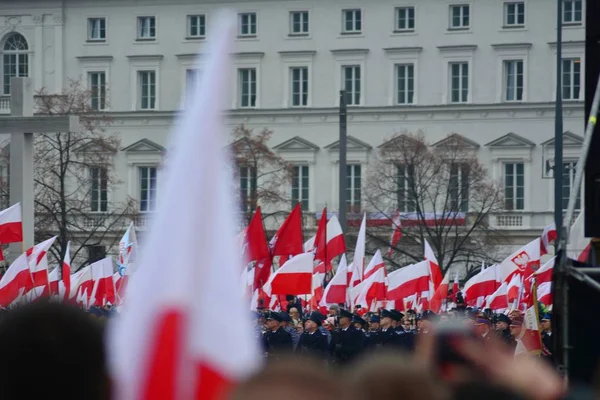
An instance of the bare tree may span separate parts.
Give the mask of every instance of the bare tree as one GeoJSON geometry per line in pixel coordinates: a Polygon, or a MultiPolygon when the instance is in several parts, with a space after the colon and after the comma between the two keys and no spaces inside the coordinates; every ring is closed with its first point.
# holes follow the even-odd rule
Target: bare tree
{"type": "Polygon", "coordinates": [[[57,239],[52,254],[56,260],[63,260],[68,242],[72,241],[71,258],[81,257],[88,246],[114,246],[134,216],[134,203],[129,199],[122,202],[112,201],[109,194],[120,184],[114,172],[113,159],[121,143],[117,133],[106,133],[112,121],[109,116],[92,108],[99,95],[84,88],[80,81],[71,81],[60,95],[49,95],[44,88],[37,93],[37,113],[43,115],[79,115],[82,132],[49,132],[36,135],[34,143],[35,223],[36,243],[55,235],[57,239]]]}
{"type": "Polygon", "coordinates": [[[242,211],[245,215],[245,219],[248,223],[256,207],[260,205],[263,211],[263,220],[284,209],[288,212],[288,206],[291,200],[283,188],[293,179],[291,165],[271,150],[267,144],[274,132],[266,128],[256,133],[251,129],[241,125],[234,128],[231,148],[235,158],[237,179],[240,183],[239,198],[239,203],[242,211]]]}
{"type": "MultiPolygon", "coordinates": [[[[429,242],[444,273],[453,265],[464,265],[469,276],[484,259],[489,262],[495,258],[491,251],[501,240],[500,234],[489,225],[490,214],[500,209],[502,203],[501,188],[493,182],[484,166],[477,160],[476,153],[478,145],[452,133],[444,140],[431,147],[421,131],[415,134],[405,133],[395,135],[382,146],[365,186],[365,193],[369,207],[390,219],[396,209],[400,212],[403,236],[397,248],[393,249],[391,262],[399,266],[422,260],[424,239],[429,242]]],[[[370,229],[370,240],[379,247],[388,245],[391,228],[370,229]]]]}

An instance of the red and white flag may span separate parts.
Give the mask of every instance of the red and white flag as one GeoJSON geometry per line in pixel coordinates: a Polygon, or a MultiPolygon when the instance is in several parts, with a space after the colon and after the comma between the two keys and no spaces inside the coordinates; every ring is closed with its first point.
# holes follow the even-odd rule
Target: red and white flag
{"type": "Polygon", "coordinates": [[[388,257],[391,257],[393,250],[397,245],[402,236],[402,228],[400,216],[400,212],[396,209],[392,222],[392,229],[393,227],[392,235],[390,241],[390,247],[387,254],[388,257]]]}
{"type": "Polygon", "coordinates": [[[499,265],[497,269],[499,280],[501,282],[510,280],[513,274],[519,274],[526,278],[528,277],[540,267],[540,238],[537,238],[520,248],[504,260],[499,265]]]}
{"type": "Polygon", "coordinates": [[[364,279],[368,279],[369,277],[375,273],[380,269],[383,269],[385,275],[387,275],[387,273],[384,262],[382,258],[380,250],[377,250],[376,252],[370,261],[369,264],[365,270],[364,275],[364,279]]]}
{"type": "Polygon", "coordinates": [[[537,284],[537,296],[538,302],[542,303],[547,306],[553,305],[552,288],[552,278],[553,270],[555,262],[555,256],[549,260],[534,274],[537,284]]]}
{"type": "Polygon", "coordinates": [[[355,248],[354,256],[352,264],[353,265],[352,274],[350,285],[352,287],[358,285],[358,283],[362,282],[364,273],[364,263],[366,240],[366,213],[365,213],[362,220],[359,231],[355,248]]]}
{"type": "Polygon", "coordinates": [[[436,290],[431,300],[430,304],[430,308],[432,312],[439,313],[442,309],[442,307],[448,296],[449,286],[449,278],[450,274],[446,272],[446,275],[436,290]]]}
{"type": "Polygon", "coordinates": [[[499,287],[501,283],[497,275],[498,265],[493,265],[473,277],[466,282],[463,288],[463,293],[465,297],[466,304],[472,307],[476,306],[481,307],[487,296],[492,295],[499,287]]]}
{"type": "Polygon", "coordinates": [[[357,298],[354,304],[362,305],[361,307],[368,311],[376,311],[376,303],[386,299],[385,269],[379,269],[363,282],[364,285],[357,298]]]}
{"type": "Polygon", "coordinates": [[[230,157],[225,154],[228,132],[223,122],[229,76],[225,73],[231,66],[229,56],[233,47],[235,15],[215,16],[208,42],[202,50],[203,73],[199,85],[194,86],[192,100],[175,127],[169,158],[165,166],[164,192],[140,253],[137,271],[130,281],[125,305],[121,315],[109,328],[109,356],[115,400],[145,400],[218,399],[227,397],[227,388],[255,371],[260,362],[258,343],[253,336],[247,303],[239,291],[240,249],[236,247],[235,236],[238,232],[236,220],[230,157]],[[236,324],[236,329],[226,329],[207,322],[222,319],[223,309],[236,324]]]}
{"type": "MultiPolygon", "coordinates": [[[[18,203],[0,212],[0,245],[5,244],[21,242],[23,241],[22,223],[22,212],[20,203],[18,203]]],[[[4,260],[2,250],[0,247],[0,261],[4,260]]]]}
{"type": "Polygon", "coordinates": [[[325,288],[322,299],[318,305],[326,307],[334,304],[342,304],[346,302],[346,293],[348,286],[348,276],[346,256],[342,255],[341,259],[334,276],[325,288]]]}
{"type": "Polygon", "coordinates": [[[428,260],[419,263],[403,267],[388,274],[388,282],[387,297],[388,301],[395,301],[396,305],[403,304],[404,298],[414,295],[421,296],[423,292],[429,293],[430,287],[430,269],[428,260]]]}
{"type": "Polygon", "coordinates": [[[485,307],[483,308],[488,308],[492,309],[495,313],[503,313],[509,307],[509,303],[507,293],[508,286],[506,282],[503,282],[497,290],[492,294],[486,298],[485,307]]]}
{"type": "Polygon", "coordinates": [[[71,288],[71,268],[70,245],[70,241],[69,241],[65,252],[64,259],[62,265],[62,280],[65,292],[62,298],[66,301],[68,301],[71,288]]]}
{"type": "Polygon", "coordinates": [[[115,304],[115,286],[113,278],[113,262],[112,257],[107,257],[98,261],[91,266],[94,283],[90,299],[93,306],[103,306],[107,304],[115,304]]]}
{"type": "Polygon", "coordinates": [[[591,248],[591,243],[590,238],[585,238],[584,223],[584,210],[582,209],[572,226],[569,233],[567,248],[567,254],[569,258],[582,262],[587,262],[591,248]]]}
{"type": "Polygon", "coordinates": [[[268,296],[277,295],[284,295],[288,294],[295,295],[312,294],[313,265],[314,255],[311,253],[303,253],[293,257],[287,261],[271,275],[269,279],[265,284],[262,289],[268,296]]]}
{"type": "Polygon", "coordinates": [[[424,258],[429,261],[431,278],[433,285],[433,290],[437,289],[443,278],[439,264],[437,259],[433,250],[426,239],[424,239],[424,258]]]}
{"type": "Polygon", "coordinates": [[[544,255],[548,253],[550,246],[558,237],[555,222],[553,222],[544,228],[541,238],[540,245],[540,255],[544,255]]]}

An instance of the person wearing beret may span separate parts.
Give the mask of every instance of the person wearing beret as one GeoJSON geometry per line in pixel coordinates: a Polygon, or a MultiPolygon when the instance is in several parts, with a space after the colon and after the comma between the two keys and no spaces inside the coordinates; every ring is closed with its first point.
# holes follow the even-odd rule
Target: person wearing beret
{"type": "Polygon", "coordinates": [[[496,322],[495,327],[497,335],[501,339],[508,345],[513,349],[516,345],[515,341],[511,334],[509,327],[511,322],[510,318],[505,314],[496,314],[496,322]]]}
{"type": "Polygon", "coordinates": [[[550,313],[546,313],[541,320],[541,326],[542,330],[541,334],[543,346],[544,348],[542,353],[542,357],[547,360],[551,362],[553,358],[552,355],[553,344],[552,335],[551,318],[552,318],[550,313]]]}
{"type": "Polygon", "coordinates": [[[304,323],[305,331],[300,336],[298,344],[295,351],[298,354],[309,355],[324,361],[328,359],[328,340],[327,335],[322,332],[319,328],[323,321],[323,316],[319,313],[313,310],[306,318],[304,323]]]}
{"type": "Polygon", "coordinates": [[[283,355],[292,352],[293,346],[292,338],[291,334],[283,329],[282,324],[283,318],[281,314],[276,312],[269,312],[266,316],[266,324],[268,329],[264,336],[264,344],[267,356],[270,359],[278,359],[283,355]]]}
{"type": "Polygon", "coordinates": [[[333,332],[330,347],[331,353],[336,364],[344,365],[349,363],[355,359],[362,351],[364,347],[364,336],[362,331],[356,329],[352,324],[353,314],[346,310],[340,308],[339,317],[339,329],[333,332]]]}

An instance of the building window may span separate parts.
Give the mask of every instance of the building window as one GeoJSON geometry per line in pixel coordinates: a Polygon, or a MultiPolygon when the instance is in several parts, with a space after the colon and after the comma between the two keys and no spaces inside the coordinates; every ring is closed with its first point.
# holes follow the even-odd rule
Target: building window
{"type": "Polygon", "coordinates": [[[92,110],[98,111],[102,111],[106,109],[106,76],[105,72],[89,72],[88,75],[88,86],[90,90],[90,106],[92,110]]]}
{"type": "Polygon", "coordinates": [[[257,13],[243,13],[239,15],[239,33],[238,31],[239,36],[256,36],[257,32],[257,13]]]}
{"type": "Polygon", "coordinates": [[[90,208],[92,212],[108,212],[108,170],[103,167],[91,167],[89,170],[90,175],[91,193],[91,201],[90,208]]]}
{"type": "Polygon", "coordinates": [[[155,39],[156,35],[156,22],[155,17],[147,16],[142,17],[138,17],[138,39],[155,39]]]}
{"type": "Polygon", "coordinates": [[[469,200],[469,166],[464,164],[453,164],[450,165],[450,179],[449,183],[450,199],[450,210],[453,211],[468,212],[469,200]]]}
{"type": "Polygon", "coordinates": [[[416,207],[414,195],[415,192],[414,187],[415,184],[414,179],[414,166],[397,165],[397,207],[400,212],[416,212],[416,207]]]}
{"type": "Polygon", "coordinates": [[[3,55],[2,59],[3,63],[3,92],[6,96],[10,94],[10,79],[13,77],[28,77],[29,73],[28,46],[27,42],[21,34],[13,33],[5,39],[3,50],[3,55]]]}
{"type": "Polygon", "coordinates": [[[139,167],[140,187],[140,212],[152,212],[156,210],[157,192],[157,188],[158,184],[157,179],[157,167],[139,167]]]}
{"type": "Polygon", "coordinates": [[[396,66],[397,96],[397,104],[414,104],[414,64],[404,64],[396,66]]]}
{"type": "Polygon", "coordinates": [[[308,106],[308,67],[293,67],[290,69],[291,73],[291,84],[292,106],[308,106]]]}
{"type": "Polygon", "coordinates": [[[205,37],[206,31],[206,16],[202,14],[198,15],[189,15],[187,18],[187,25],[188,30],[187,36],[190,38],[201,38],[205,37]]]}
{"type": "Polygon", "coordinates": [[[580,100],[581,78],[581,61],[578,57],[573,59],[562,59],[562,98],[565,100],[580,100]]]}
{"type": "Polygon", "coordinates": [[[88,263],[91,264],[104,259],[105,257],[106,259],[106,250],[105,246],[97,245],[87,245],[88,259],[88,263]]]}
{"type": "Polygon", "coordinates": [[[88,41],[104,41],[106,38],[106,18],[88,18],[88,41]]]}
{"type": "Polygon", "coordinates": [[[505,94],[504,101],[523,101],[524,71],[524,64],[522,60],[511,60],[509,61],[504,61],[504,78],[505,94]]]}
{"type": "Polygon", "coordinates": [[[568,24],[582,24],[582,0],[563,0],[563,23],[568,24]]]}
{"type": "Polygon", "coordinates": [[[156,94],[156,71],[139,71],[138,73],[140,100],[140,110],[155,110],[156,94]]]}
{"type": "Polygon", "coordinates": [[[343,80],[343,86],[346,93],[346,97],[347,105],[360,105],[361,101],[361,67],[356,65],[352,66],[342,66],[343,80]]]}
{"type": "Polygon", "coordinates": [[[504,187],[505,209],[508,210],[524,210],[524,163],[504,163],[504,187]]]}
{"type": "Polygon", "coordinates": [[[415,28],[415,7],[400,7],[396,9],[396,28],[395,26],[396,31],[413,31],[415,28]]]}
{"type": "MultiPolygon", "coordinates": [[[[577,161],[565,161],[563,165],[562,197],[562,209],[565,210],[568,206],[571,191],[574,186],[575,182],[575,178],[577,165],[577,161]]],[[[581,193],[579,192],[576,199],[575,206],[575,210],[581,210],[581,193]]]]}
{"type": "Polygon", "coordinates": [[[240,190],[240,200],[241,210],[244,212],[251,212],[255,210],[257,200],[256,196],[257,192],[257,167],[239,166],[240,190]]]}
{"type": "Polygon", "coordinates": [[[457,63],[450,63],[450,80],[451,102],[454,103],[464,103],[468,101],[469,89],[468,62],[459,62],[457,63]]]}
{"type": "Polygon", "coordinates": [[[186,69],[186,83],[185,81],[186,89],[186,100],[191,99],[193,95],[193,92],[196,88],[199,82],[200,74],[200,69],[186,69]]]}
{"type": "Polygon", "coordinates": [[[293,166],[292,189],[292,209],[300,201],[302,209],[305,211],[309,209],[309,176],[308,174],[309,170],[309,166],[293,166]]]}
{"type": "Polygon", "coordinates": [[[346,192],[347,190],[346,201],[347,205],[350,212],[361,212],[361,197],[362,193],[361,186],[361,165],[347,165],[346,170],[346,192]]]}
{"type": "Polygon", "coordinates": [[[343,28],[342,32],[348,34],[354,34],[362,32],[362,11],[359,9],[353,9],[351,10],[343,10],[342,14],[343,16],[343,28]]]}
{"type": "Polygon", "coordinates": [[[470,25],[470,5],[451,5],[450,8],[450,29],[468,29],[470,25]]]}
{"type": "Polygon", "coordinates": [[[296,11],[290,13],[290,35],[307,35],[309,32],[309,15],[308,11],[296,11]]]}
{"type": "Polygon", "coordinates": [[[504,4],[504,25],[507,27],[521,27],[525,25],[525,6],[524,2],[511,2],[504,4]]]}
{"type": "Polygon", "coordinates": [[[240,96],[239,103],[240,107],[248,108],[249,107],[255,107],[256,105],[257,82],[256,77],[256,69],[252,68],[245,69],[239,69],[239,83],[240,91],[239,89],[240,96]]]}

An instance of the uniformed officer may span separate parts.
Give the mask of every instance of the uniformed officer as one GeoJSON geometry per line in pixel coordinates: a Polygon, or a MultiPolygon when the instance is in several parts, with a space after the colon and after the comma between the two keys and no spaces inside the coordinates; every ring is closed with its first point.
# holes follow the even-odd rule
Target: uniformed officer
{"type": "Polygon", "coordinates": [[[492,337],[492,333],[490,332],[491,322],[485,314],[480,314],[474,324],[475,333],[484,340],[490,340],[492,337]]]}
{"type": "Polygon", "coordinates": [[[397,321],[396,327],[394,330],[397,336],[395,340],[395,345],[402,350],[411,351],[414,349],[415,343],[415,337],[413,333],[405,330],[401,322],[402,322],[404,318],[404,314],[396,310],[391,310],[391,313],[395,316],[395,320],[397,321]]]}
{"type": "Polygon", "coordinates": [[[552,333],[551,318],[552,318],[550,313],[546,313],[541,320],[542,333],[541,334],[542,339],[543,347],[542,357],[548,361],[552,361],[552,352],[553,348],[552,333]]]}
{"type": "Polygon", "coordinates": [[[285,331],[281,325],[283,320],[282,315],[276,312],[269,312],[266,317],[267,330],[264,334],[264,341],[267,357],[270,359],[279,359],[281,356],[291,352],[293,348],[292,337],[289,332],[285,331]]]}
{"type": "Polygon", "coordinates": [[[333,332],[330,347],[331,353],[335,363],[343,365],[348,363],[355,359],[360,354],[364,347],[364,336],[361,331],[352,326],[352,314],[346,310],[340,309],[339,318],[339,324],[340,328],[333,332]]]}
{"type": "Polygon", "coordinates": [[[380,340],[379,336],[380,334],[380,317],[376,315],[371,315],[369,322],[369,330],[367,334],[368,335],[365,347],[370,349],[378,347],[378,344],[380,340]]]}
{"type": "Polygon", "coordinates": [[[515,341],[511,335],[510,331],[509,326],[511,322],[510,318],[504,314],[497,314],[495,318],[496,318],[496,324],[495,329],[498,336],[500,338],[513,349],[516,345],[515,341]]]}
{"type": "Polygon", "coordinates": [[[319,328],[323,321],[324,317],[319,312],[313,311],[307,317],[304,323],[305,330],[300,336],[298,344],[295,351],[297,354],[310,355],[324,361],[328,359],[328,340],[327,335],[322,332],[319,328]]]}
{"type": "Polygon", "coordinates": [[[392,325],[395,320],[397,322],[398,315],[389,310],[384,309],[381,313],[381,318],[380,323],[381,329],[378,335],[379,336],[378,340],[377,347],[391,347],[396,345],[397,337],[398,337],[395,330],[392,325]]]}

